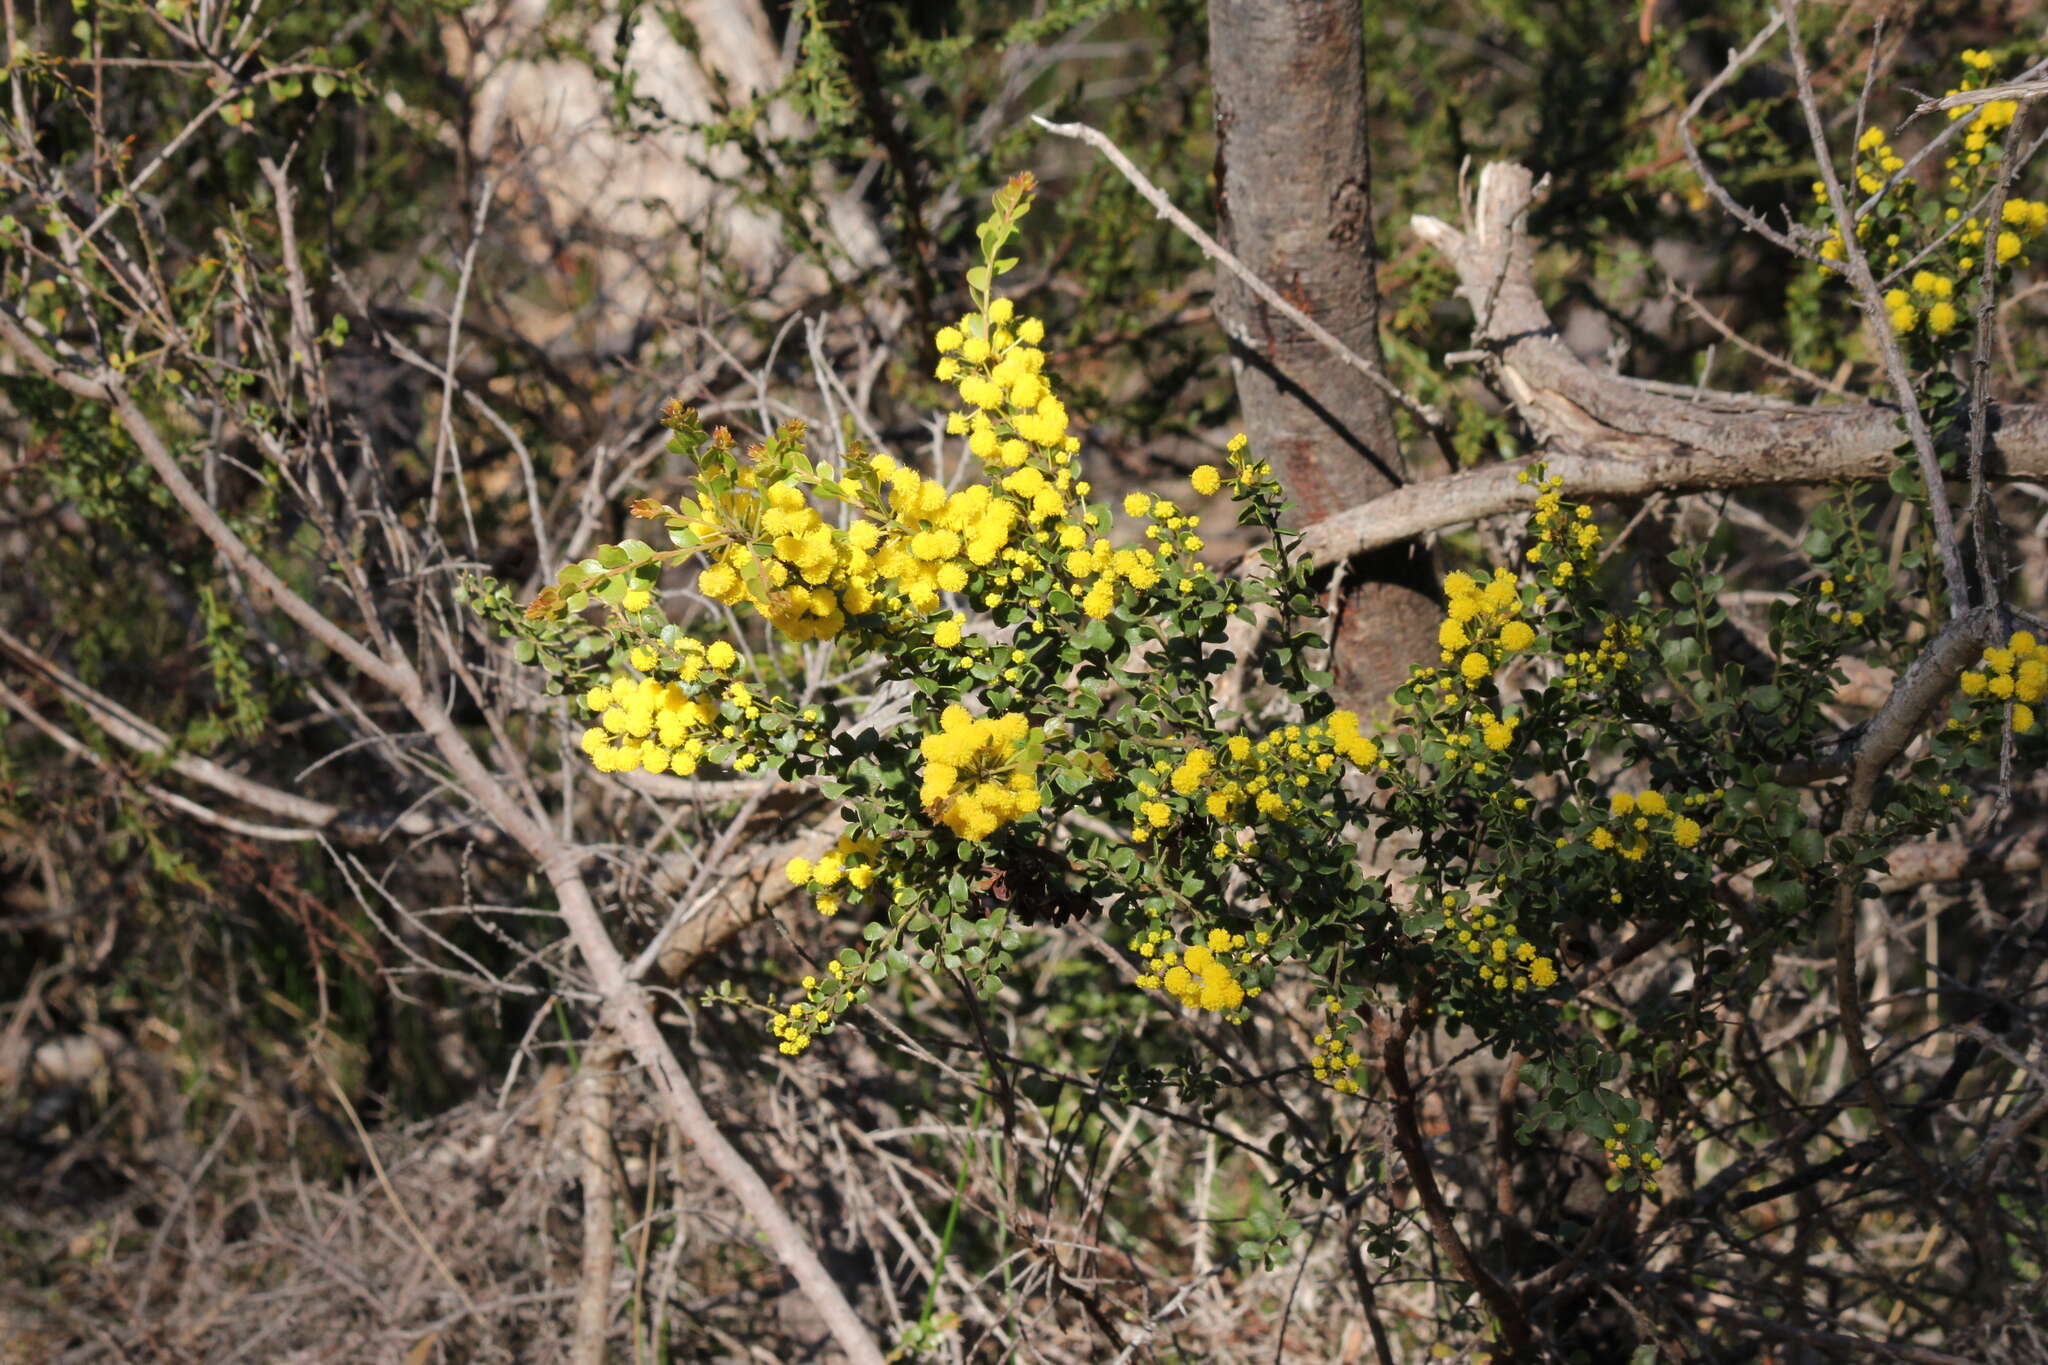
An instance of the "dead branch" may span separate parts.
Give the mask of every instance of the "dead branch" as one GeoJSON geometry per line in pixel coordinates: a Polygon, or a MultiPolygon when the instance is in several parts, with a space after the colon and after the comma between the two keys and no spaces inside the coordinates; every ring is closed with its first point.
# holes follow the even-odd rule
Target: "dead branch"
{"type": "MultiPolygon", "coordinates": [[[[1896,465],[1901,433],[1897,409],[1874,403],[1790,408],[1737,394],[1705,390],[1696,402],[1677,398],[1586,364],[1565,346],[1537,291],[1525,219],[1537,186],[1531,172],[1514,163],[1496,163],[1483,169],[1471,222],[1463,230],[1426,215],[1413,219],[1415,234],[1442,252],[1459,276],[1459,292],[1481,316],[1491,295],[1491,317],[1474,338],[1491,359],[1490,373],[1535,437],[1539,455],[1404,487],[1305,527],[1300,548],[1324,563],[1530,505],[1538,492],[1517,477],[1538,458],[1574,498],[1598,500],[1751,487],[1825,484],[1886,477],[1896,465]]],[[[1987,477],[2003,479],[2048,477],[2048,404],[1990,404],[1987,477]]]]}
{"type": "Polygon", "coordinates": [[[1982,842],[1943,840],[1907,845],[1892,850],[1886,857],[1887,872],[1876,880],[1881,893],[1893,893],[1932,883],[2015,875],[2039,871],[2048,861],[2048,825],[2040,825],[2013,831],[1982,842]]]}
{"type": "MultiPolygon", "coordinates": [[[[233,771],[201,755],[174,753],[171,737],[63,669],[0,626],[0,651],[84,709],[105,734],[137,753],[166,761],[169,770],[244,804],[296,821],[297,826],[260,837],[306,840],[326,835],[345,845],[374,842],[395,833],[416,836],[453,832],[486,844],[500,842],[504,835],[493,826],[415,809],[392,813],[351,809],[270,786],[233,771]]],[[[21,710],[23,716],[47,730],[38,719],[21,710]]]]}
{"type": "Polygon", "coordinates": [[[530,856],[555,893],[562,917],[609,1016],[637,1062],[650,1076],[681,1136],[696,1147],[707,1166],[734,1192],[848,1355],[863,1365],[882,1365],[882,1352],[805,1235],[756,1171],[715,1125],[667,1042],[610,934],[582,871],[586,854],[562,840],[547,821],[518,803],[501,775],[488,770],[448,712],[428,690],[410,658],[396,649],[383,657],[295,592],[230,525],[180,467],[167,442],[118,375],[106,369],[92,374],[65,364],[36,343],[11,308],[0,308],[0,342],[44,378],[81,397],[108,405],[156,477],[221,557],[313,638],[405,706],[446,762],[461,790],[530,856]]]}
{"type": "Polygon", "coordinates": [[[649,964],[662,981],[679,982],[699,963],[744,929],[799,897],[782,871],[791,859],[801,857],[814,861],[832,848],[837,839],[837,830],[813,829],[759,854],[744,852],[713,879],[702,901],[655,939],[636,967],[643,971],[649,964]]]}
{"type": "MultiPolygon", "coordinates": [[[[246,837],[271,842],[301,842],[319,838],[319,830],[309,827],[262,824],[222,813],[154,783],[137,782],[137,788],[158,803],[210,825],[246,837]]],[[[113,765],[81,740],[40,713],[26,698],[0,683],[0,704],[26,721],[68,753],[108,775],[117,776],[113,765]]]]}

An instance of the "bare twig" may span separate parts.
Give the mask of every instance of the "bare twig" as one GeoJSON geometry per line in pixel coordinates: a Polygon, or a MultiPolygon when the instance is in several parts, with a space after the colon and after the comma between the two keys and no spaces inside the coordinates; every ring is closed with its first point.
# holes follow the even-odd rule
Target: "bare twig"
{"type": "Polygon", "coordinates": [[[475,1303],[467,1288],[453,1272],[432,1242],[421,1229],[393,1185],[380,1157],[354,1106],[341,1086],[322,1066],[322,1074],[331,1092],[344,1111],[378,1182],[395,1212],[427,1259],[447,1282],[468,1311],[475,1312],[475,1303]]]}
{"type": "Polygon", "coordinates": [[[1833,159],[1797,22],[1797,0],[1778,0],[1779,19],[1786,29],[1797,94],[1844,253],[1844,271],[1862,306],[1867,330],[1883,356],[1885,372],[1911,441],[1926,490],[1930,522],[1943,567],[1950,615],[1958,618],[1970,609],[1972,599],[1939,458],[1903,348],[1890,324],[1890,314],[1856,231],[1858,216],[1849,207],[1833,159]]]}
{"type": "Polygon", "coordinates": [[[1890,851],[1886,858],[1887,871],[1876,880],[1881,892],[1888,894],[1931,883],[2023,874],[2038,871],[2048,863],[2048,825],[2036,825],[2030,828],[2011,831],[1979,844],[1960,840],[1942,840],[1901,846],[1890,851]]]}
{"type": "Polygon", "coordinates": [[[1393,1104],[1393,1144],[1406,1164],[1431,1233],[1460,1278],[1475,1288],[1500,1323],[1504,1341],[1511,1355],[1520,1354],[1530,1343],[1530,1328],[1523,1305],[1516,1295],[1476,1259],[1460,1234],[1439,1187],[1417,1121],[1419,1102],[1407,1070],[1406,1047],[1426,1004],[1425,992],[1420,987],[1398,1014],[1374,1010],[1369,1022],[1378,1045],[1393,1104]]]}
{"type": "Polygon", "coordinates": [[[1699,302],[1695,296],[1674,280],[1668,280],[1668,285],[1673,295],[1686,305],[1691,312],[1739,349],[1770,366],[1792,376],[1811,388],[1853,401],[1859,401],[1860,397],[1830,380],[1811,371],[1748,340],[1699,302]]]}
{"type": "Polygon", "coordinates": [[[461,261],[455,293],[449,309],[439,418],[427,516],[431,525],[436,520],[444,467],[452,466],[452,477],[461,505],[471,556],[479,554],[474,517],[465,476],[455,442],[453,422],[456,364],[460,345],[464,309],[496,184],[495,179],[487,173],[482,179],[468,241],[461,261]]]}
{"type": "Polygon", "coordinates": [[[623,1041],[652,1080],[681,1136],[696,1146],[706,1165],[735,1193],[830,1328],[843,1351],[862,1365],[882,1365],[880,1349],[809,1242],[756,1171],[716,1127],[655,1022],[644,995],[630,979],[581,871],[586,855],[562,841],[545,821],[516,802],[501,777],[486,768],[445,709],[427,692],[412,663],[400,652],[381,658],[299,595],[233,530],[180,468],[165,441],[117,375],[80,373],[57,362],[25,333],[11,309],[0,308],[0,342],[45,377],[79,396],[108,404],[156,477],[225,561],[232,564],[297,624],[405,706],[436,747],[464,793],[526,851],[552,886],[565,924],[623,1041]]]}
{"type": "Polygon", "coordinates": [[[1800,786],[1841,776],[1869,782],[1907,746],[1934,706],[1951,693],[1962,671],[1993,641],[1997,615],[1989,608],[1977,608],[1962,618],[1951,621],[1935,639],[1928,643],[1892,689],[1876,714],[1840,737],[1832,746],[1812,759],[1785,765],[1778,771],[1778,781],[1800,786]]]}
{"type": "Polygon", "coordinates": [[[107,735],[141,755],[166,760],[170,770],[245,804],[299,822],[299,827],[262,836],[303,840],[317,838],[324,831],[345,843],[379,839],[392,832],[415,836],[454,831],[491,843],[503,837],[494,827],[438,817],[418,809],[392,814],[352,810],[255,781],[200,755],[175,753],[169,736],[43,657],[25,642],[0,626],[0,650],[84,709],[107,735]]]}
{"type": "Polygon", "coordinates": [[[1287,300],[1172,204],[1166,195],[1138,169],[1110,138],[1091,126],[1079,123],[1055,124],[1035,114],[1032,121],[1054,135],[1083,141],[1099,150],[1154,207],[1155,211],[1195,243],[1209,259],[1226,269],[1269,306],[1309,334],[1432,431],[1445,428],[1444,416],[1433,406],[1410,397],[1379,368],[1350,348],[1330,331],[1287,300]]]}
{"type": "MultiPolygon", "coordinates": [[[[1868,822],[1882,774],[1917,733],[1930,710],[1951,691],[1962,670],[1987,644],[1997,621],[1990,608],[1977,608],[1951,622],[1899,681],[1887,703],[1848,748],[1849,788],[1836,838],[1852,847],[1868,822]]],[[[1919,1151],[1896,1126],[1865,1037],[1855,913],[1861,879],[1852,863],[1840,875],[1835,897],[1835,980],[1842,1035],[1874,1120],[1919,1187],[1924,1204],[1945,1222],[1953,1218],[1941,1197],[1938,1179],[1919,1151]]],[[[1988,1248],[1978,1248],[1982,1271],[1989,1273],[1988,1248]]]]}
{"type": "MultiPolygon", "coordinates": [[[[1633,460],[1621,458],[1627,439],[1616,432],[1611,446],[1593,439],[1586,442],[1596,453],[1578,454],[1566,446],[1550,449],[1538,457],[1487,466],[1404,487],[1309,525],[1301,532],[1300,553],[1323,564],[1431,532],[1530,507],[1538,491],[1516,478],[1540,460],[1573,499],[1619,501],[1666,493],[1708,492],[1734,488],[1809,485],[1885,478],[1896,459],[1883,434],[1891,426],[1889,420],[1828,422],[1815,432],[1795,419],[1781,423],[1788,440],[1775,464],[1766,449],[1742,450],[1736,458],[1717,458],[1708,451],[1651,448],[1633,460]],[[1801,449],[1801,435],[1816,436],[1824,445],[1801,449]]],[[[2007,446],[1996,474],[2007,477],[2041,477],[2035,465],[2048,472],[2048,450],[2017,450],[2007,446]]]]}
{"type": "Polygon", "coordinates": [[[1732,53],[1721,71],[1695,96],[1679,119],[1678,128],[1686,156],[1707,192],[1723,209],[1747,228],[1791,253],[1806,259],[1814,259],[1814,253],[1736,201],[1707,166],[1692,135],[1692,123],[1709,100],[1738,75],[1783,25],[1782,17],[1775,17],[1740,51],[1732,53]]]}
{"type": "MultiPolygon", "coordinates": [[[[1899,413],[1889,405],[1802,407],[1765,404],[1749,396],[1705,394],[1700,402],[1683,401],[1640,383],[1592,370],[1560,342],[1533,278],[1534,247],[1520,221],[1535,180],[1525,168],[1498,162],[1483,169],[1470,223],[1463,230],[1426,215],[1413,219],[1415,234],[1447,256],[1476,315],[1499,278],[1499,302],[1486,329],[1475,339],[1498,354],[1497,382],[1534,434],[1553,473],[1563,475],[1574,496],[1599,497],[1886,477],[1895,466],[1899,413]]],[[[1401,489],[1308,527],[1302,549],[1317,559],[1353,552],[1514,508],[1533,497],[1509,466],[1492,466],[1401,489]]],[[[1996,478],[2048,467],[2048,407],[2002,403],[1989,408],[1997,445],[1986,476],[1996,478]]]]}
{"type": "MultiPolygon", "coordinates": [[[[136,782],[137,789],[161,804],[205,823],[245,837],[274,842],[309,842],[320,838],[319,829],[263,824],[224,814],[153,783],[136,782]]],[[[25,697],[0,683],[0,704],[27,721],[67,752],[104,772],[113,772],[110,764],[83,742],[43,716],[25,697]]]]}
{"type": "Polygon", "coordinates": [[[1920,102],[1914,109],[1915,115],[1961,108],[1967,108],[1998,101],[2032,101],[2048,93],[2048,80],[2024,80],[1968,91],[1963,91],[1920,102]]]}

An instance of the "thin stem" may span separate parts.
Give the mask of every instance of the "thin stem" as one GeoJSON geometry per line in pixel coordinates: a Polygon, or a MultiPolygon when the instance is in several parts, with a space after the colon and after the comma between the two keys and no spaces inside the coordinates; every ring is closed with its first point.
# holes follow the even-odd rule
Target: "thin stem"
{"type": "Polygon", "coordinates": [[[1890,323],[1889,312],[1856,232],[1858,215],[1849,208],[1832,156],[1797,23],[1797,0],[1779,0],[1780,17],[1787,33],[1798,98],[1845,256],[1845,272],[1863,309],[1867,327],[1879,349],[1891,387],[1905,421],[1927,492],[1930,520],[1943,568],[1951,618],[1959,618],[1969,611],[1972,600],[1939,458],[1904,352],[1890,323]]]}
{"type": "Polygon", "coordinates": [[[1079,123],[1055,124],[1035,114],[1032,120],[1049,133],[1085,142],[1100,151],[1153,206],[1156,212],[1189,238],[1210,259],[1227,270],[1270,307],[1309,334],[1431,430],[1445,430],[1444,416],[1435,408],[1409,396],[1377,366],[1354,351],[1339,338],[1283,296],[1178,209],[1160,189],[1136,167],[1108,136],[1091,126],[1079,123]]]}
{"type": "Polygon", "coordinates": [[[1381,1055],[1392,1099],[1393,1143],[1409,1168],[1429,1229],[1458,1276],[1476,1289],[1498,1320],[1511,1358],[1519,1357],[1530,1344],[1530,1328],[1521,1301],[1474,1257],[1458,1230],[1438,1184],[1417,1122],[1419,1099],[1407,1068],[1406,1046],[1426,1005],[1427,989],[1421,987],[1398,1016],[1374,1012],[1370,1021],[1381,1055]]]}

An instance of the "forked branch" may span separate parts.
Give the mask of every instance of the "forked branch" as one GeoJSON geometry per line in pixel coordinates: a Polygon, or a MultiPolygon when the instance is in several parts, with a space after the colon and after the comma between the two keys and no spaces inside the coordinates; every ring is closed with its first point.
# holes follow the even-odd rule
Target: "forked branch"
{"type": "Polygon", "coordinates": [[[395,648],[382,656],[293,590],[231,526],[179,466],[166,441],[119,376],[110,371],[88,372],[66,365],[38,344],[12,310],[0,305],[0,343],[44,378],[83,398],[108,405],[150,469],[222,558],[262,591],[288,618],[403,705],[438,751],[459,789],[530,857],[552,886],[563,921],[620,1038],[653,1081],[663,1110],[717,1178],[732,1191],[828,1326],[845,1355],[862,1365],[883,1365],[882,1352],[805,1235],[756,1171],[715,1125],[657,1025],[647,1000],[609,934],[582,870],[586,855],[560,838],[545,819],[521,805],[502,776],[488,770],[444,706],[431,694],[411,660],[395,648]]]}

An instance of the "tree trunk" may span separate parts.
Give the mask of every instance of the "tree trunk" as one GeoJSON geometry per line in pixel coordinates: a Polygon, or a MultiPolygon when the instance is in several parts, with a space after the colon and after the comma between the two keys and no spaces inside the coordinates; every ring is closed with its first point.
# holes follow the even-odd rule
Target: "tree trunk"
{"type": "MultiPolygon", "coordinates": [[[[1366,116],[1362,6],[1355,0],[1210,0],[1210,55],[1217,134],[1216,188],[1220,236],[1250,269],[1368,360],[1380,361],[1366,116]]],[[[1226,275],[1216,302],[1229,335],[1245,429],[1284,482],[1304,524],[1387,492],[1403,481],[1391,402],[1352,368],[1226,275]]],[[[1335,636],[1336,693],[1348,706],[1371,706],[1400,685],[1412,663],[1435,661],[1437,609],[1428,555],[1410,543],[1375,552],[1352,563],[1335,636]]]]}

